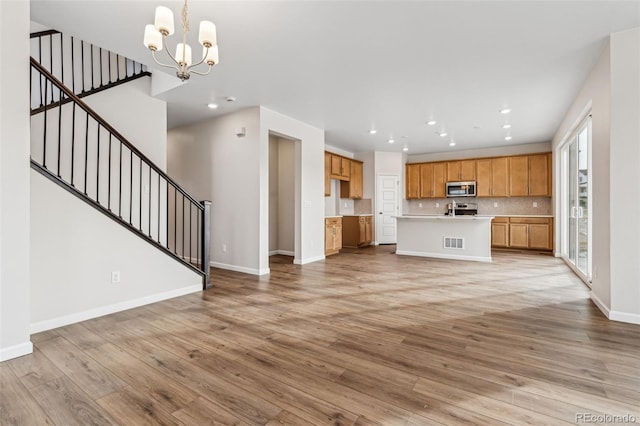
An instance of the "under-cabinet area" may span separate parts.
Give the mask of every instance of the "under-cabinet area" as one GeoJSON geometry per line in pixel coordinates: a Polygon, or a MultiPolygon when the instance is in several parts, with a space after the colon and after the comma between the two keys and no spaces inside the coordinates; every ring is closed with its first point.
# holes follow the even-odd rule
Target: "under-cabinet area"
{"type": "Polygon", "coordinates": [[[553,217],[519,217],[495,217],[492,222],[491,231],[491,247],[496,248],[519,249],[527,249],[545,251],[553,251],[553,217]]]}

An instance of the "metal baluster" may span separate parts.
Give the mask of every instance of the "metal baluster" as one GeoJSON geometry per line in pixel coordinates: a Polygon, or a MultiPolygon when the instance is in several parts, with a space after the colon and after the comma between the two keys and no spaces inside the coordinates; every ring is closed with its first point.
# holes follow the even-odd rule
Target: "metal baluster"
{"type": "Polygon", "coordinates": [[[190,202],[189,205],[189,244],[190,242],[189,249],[189,255],[190,253],[189,259],[189,263],[192,263],[192,213],[192,202],[190,202]]]}
{"type": "Polygon", "coordinates": [[[122,219],[122,165],[122,141],[118,140],[120,149],[119,158],[119,193],[118,204],[119,202],[118,210],[118,214],[120,219],[122,219]]]}
{"type": "Polygon", "coordinates": [[[185,212],[185,197],[186,196],[182,195],[182,257],[184,260],[185,250],[185,220],[184,216],[185,212]]]}
{"type": "Polygon", "coordinates": [[[112,54],[109,50],[108,55],[108,62],[109,80],[109,85],[112,81],[112,75],[111,60],[112,54]]]}
{"type": "Polygon", "coordinates": [[[142,200],[143,196],[142,187],[142,159],[140,156],[139,167],[139,228],[141,232],[142,230],[142,200]]]}
{"type": "Polygon", "coordinates": [[[100,173],[99,175],[100,161],[100,124],[98,121],[97,132],[97,159],[96,180],[96,201],[99,205],[100,204],[99,197],[99,181],[100,173]]]}
{"type": "Polygon", "coordinates": [[[74,179],[75,147],[75,126],[76,104],[75,100],[72,105],[72,120],[71,151],[71,186],[75,187],[74,183],[74,179]]]}
{"type": "Polygon", "coordinates": [[[85,149],[84,170],[84,194],[87,195],[87,179],[88,157],[88,131],[89,115],[90,114],[86,113],[86,117],[85,138],[85,149]]]}
{"type": "Polygon", "coordinates": [[[151,197],[152,177],[151,179],[152,173],[151,167],[149,164],[149,171],[148,176],[149,174],[148,197],[148,224],[149,236],[151,239],[151,197]]]}
{"type": "Polygon", "coordinates": [[[100,69],[99,67],[100,75],[100,86],[104,85],[103,84],[103,62],[102,64],[103,56],[103,50],[100,46],[99,51],[99,63],[100,69]]]}
{"type": "Polygon", "coordinates": [[[200,212],[198,209],[197,216],[197,237],[196,252],[196,256],[197,260],[200,264],[200,265],[202,269],[202,263],[200,257],[200,240],[201,236],[200,227],[200,212]]]}
{"type": "Polygon", "coordinates": [[[64,34],[60,33],[60,40],[61,60],[61,80],[65,85],[64,80],[64,51],[63,46],[64,42],[63,39],[63,35],[64,34]]]}
{"type": "Polygon", "coordinates": [[[120,79],[120,55],[116,55],[117,71],[117,81],[121,80],[120,79]]]}
{"type": "Polygon", "coordinates": [[[91,90],[95,89],[94,88],[94,48],[93,44],[90,44],[91,52],[90,59],[91,57],[91,90]]]}
{"type": "MultiPolygon", "coordinates": [[[[57,161],[57,175],[60,179],[61,175],[60,173],[61,153],[61,141],[62,119],[62,102],[59,102],[59,106],[58,129],[58,138],[57,161]]],[[[59,88],[59,92],[62,93],[62,92],[59,88]]]]}
{"type": "Polygon", "coordinates": [[[174,185],[174,251],[177,256],[177,189],[174,185]]]}
{"type": "Polygon", "coordinates": [[[85,91],[85,70],[84,49],[85,51],[84,46],[85,42],[81,39],[81,64],[82,84],[82,93],[86,92],[85,91]]]}
{"type": "MultiPolygon", "coordinates": [[[[43,121],[44,119],[43,132],[43,167],[46,168],[46,163],[47,133],[47,105],[44,105],[44,114],[43,121]]],[[[46,96],[48,83],[48,79],[45,79],[45,88],[44,86],[45,92],[45,104],[46,102],[46,96]]]]}
{"type": "MultiPolygon", "coordinates": [[[[42,36],[39,36],[38,39],[39,58],[38,62],[42,65],[42,36]]],[[[40,107],[44,106],[43,100],[43,96],[42,85],[43,76],[44,75],[40,74],[40,107]]],[[[46,92],[46,87],[45,90],[46,92]]]]}
{"type": "Polygon", "coordinates": [[[111,168],[112,146],[112,134],[113,133],[109,132],[109,143],[108,147],[109,151],[108,162],[108,208],[111,212],[110,197],[111,199],[111,168]]]}
{"type": "Polygon", "coordinates": [[[160,202],[161,194],[161,177],[159,173],[158,174],[158,210],[157,225],[158,231],[157,236],[159,244],[160,242],[160,220],[161,200],[160,202]]]}
{"type": "Polygon", "coordinates": [[[74,39],[75,38],[71,37],[71,57],[72,77],[72,90],[74,94],[76,93],[75,86],[75,63],[74,59],[75,55],[74,43],[74,39]]]}
{"type": "Polygon", "coordinates": [[[133,151],[130,150],[130,211],[129,222],[132,226],[132,202],[133,182],[133,168],[132,170],[133,164],[133,151]]]}

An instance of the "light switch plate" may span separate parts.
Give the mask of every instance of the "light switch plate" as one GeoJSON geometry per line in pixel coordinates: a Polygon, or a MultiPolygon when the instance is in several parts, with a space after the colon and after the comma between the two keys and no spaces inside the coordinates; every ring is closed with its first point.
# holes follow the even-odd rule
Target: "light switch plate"
{"type": "Polygon", "coordinates": [[[533,202],[533,207],[536,208],[538,207],[538,203],[537,202],[533,202]]]}
{"type": "Polygon", "coordinates": [[[494,202],[493,205],[494,208],[497,208],[498,207],[498,203],[496,202],[494,202]]]}

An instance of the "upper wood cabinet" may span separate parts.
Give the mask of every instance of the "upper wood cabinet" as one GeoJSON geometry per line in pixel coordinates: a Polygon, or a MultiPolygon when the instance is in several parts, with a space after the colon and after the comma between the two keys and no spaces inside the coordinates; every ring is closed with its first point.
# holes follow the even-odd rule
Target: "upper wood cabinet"
{"type": "Polygon", "coordinates": [[[340,194],[341,198],[361,199],[363,196],[363,163],[356,160],[350,160],[350,177],[348,181],[340,181],[340,194]]]}
{"type": "Polygon", "coordinates": [[[508,196],[508,178],[509,174],[508,165],[508,157],[499,157],[497,158],[480,159],[476,160],[476,175],[477,187],[476,189],[478,197],[504,197],[508,196]]]}
{"type": "Polygon", "coordinates": [[[459,161],[450,161],[446,163],[447,177],[447,182],[460,181],[472,181],[476,180],[476,160],[461,160],[459,161]]]}
{"type": "Polygon", "coordinates": [[[509,157],[509,196],[547,196],[551,195],[550,188],[551,158],[550,154],[545,153],[541,154],[509,157]]]}
{"type": "Polygon", "coordinates": [[[420,198],[444,198],[446,195],[446,163],[423,163],[419,165],[420,175],[420,198]]]}
{"type": "Polygon", "coordinates": [[[351,169],[350,164],[351,160],[347,158],[337,155],[331,153],[331,178],[342,180],[349,180],[350,176],[350,171],[351,169]]]}
{"type": "Polygon", "coordinates": [[[405,195],[406,199],[417,199],[421,197],[420,190],[420,170],[421,164],[405,164],[405,195]]]}
{"type": "Polygon", "coordinates": [[[325,184],[325,188],[324,195],[326,196],[330,196],[331,194],[331,161],[332,161],[331,157],[332,157],[330,153],[326,152],[325,153],[324,155],[325,159],[325,166],[324,170],[325,184]]]}
{"type": "Polygon", "coordinates": [[[405,185],[407,199],[434,198],[446,198],[446,182],[463,181],[476,181],[476,192],[478,197],[540,196],[551,196],[551,153],[516,156],[473,159],[442,162],[435,162],[406,164],[405,185]]]}

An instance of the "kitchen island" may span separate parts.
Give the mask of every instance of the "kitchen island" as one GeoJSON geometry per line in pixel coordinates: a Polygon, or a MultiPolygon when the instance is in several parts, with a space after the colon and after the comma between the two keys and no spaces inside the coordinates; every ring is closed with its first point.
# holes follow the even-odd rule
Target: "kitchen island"
{"type": "Polygon", "coordinates": [[[396,254],[437,258],[491,262],[491,222],[494,216],[478,216],[414,215],[412,216],[397,216],[397,245],[396,254]]]}

